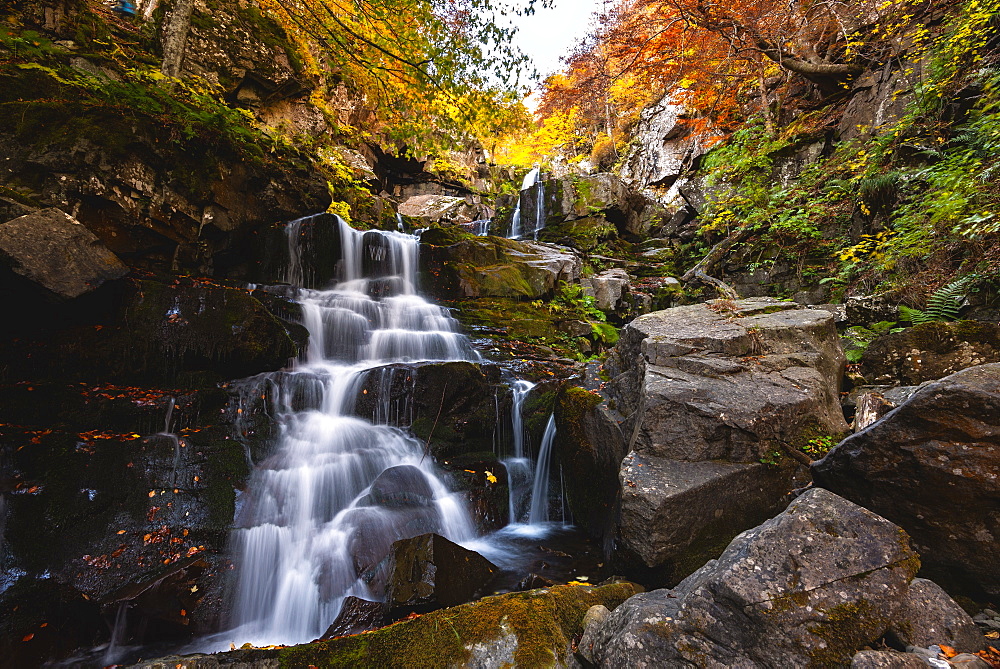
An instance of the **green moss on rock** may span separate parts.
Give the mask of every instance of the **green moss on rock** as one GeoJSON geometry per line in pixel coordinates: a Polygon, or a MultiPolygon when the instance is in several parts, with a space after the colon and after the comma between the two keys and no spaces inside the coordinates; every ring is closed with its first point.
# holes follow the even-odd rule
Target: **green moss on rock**
{"type": "Polygon", "coordinates": [[[475,654],[475,646],[493,647],[509,634],[517,640],[513,655],[515,667],[552,667],[564,662],[574,636],[581,634],[583,617],[591,605],[602,604],[612,610],[641,589],[627,581],[597,587],[559,586],[546,589],[488,597],[480,601],[434,612],[367,633],[284,649],[277,653],[281,667],[294,668],[314,666],[319,668],[348,667],[356,668],[397,666],[416,667],[466,667],[475,654]]]}

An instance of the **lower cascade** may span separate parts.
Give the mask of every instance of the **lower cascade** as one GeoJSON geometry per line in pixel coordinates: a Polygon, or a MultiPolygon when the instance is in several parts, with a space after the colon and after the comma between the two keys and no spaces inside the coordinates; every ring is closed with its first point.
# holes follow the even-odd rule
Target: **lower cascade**
{"type": "MultiPolygon", "coordinates": [[[[310,336],[308,353],[291,371],[265,374],[245,381],[244,397],[266,396],[280,433],[273,454],[258,466],[238,513],[233,538],[237,576],[232,637],[256,644],[295,644],[318,638],[337,615],[344,598],[351,595],[376,600],[383,596],[382,562],[395,540],[433,531],[457,542],[474,538],[473,525],[461,502],[441,482],[423,443],[399,428],[366,420],[354,414],[355,400],[367,376],[390,363],[475,360],[480,359],[446,311],[415,294],[418,237],[396,232],[359,232],[340,220],[341,246],[340,281],[327,291],[302,287],[303,272],[294,266],[299,256],[294,251],[288,276],[300,282],[296,289],[310,336]]],[[[300,221],[287,227],[293,250],[300,221]]]]}

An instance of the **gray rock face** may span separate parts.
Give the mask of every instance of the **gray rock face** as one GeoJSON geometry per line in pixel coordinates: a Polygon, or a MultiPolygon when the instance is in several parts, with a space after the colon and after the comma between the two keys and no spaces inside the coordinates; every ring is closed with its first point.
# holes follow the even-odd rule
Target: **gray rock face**
{"type": "Polygon", "coordinates": [[[622,461],[620,473],[621,493],[620,518],[617,534],[619,548],[628,565],[656,570],[655,582],[674,583],[697,569],[707,560],[719,554],[734,535],[771,517],[785,505],[789,482],[789,469],[756,463],[690,462],[640,455],[632,451],[622,461]]]}
{"type": "Polygon", "coordinates": [[[636,413],[630,425],[635,430],[634,449],[642,454],[688,461],[721,459],[737,462],[754,462],[779,447],[797,445],[808,427],[829,435],[847,431],[839,405],[838,390],[844,361],[832,314],[765,297],[728,303],[719,302],[675,308],[641,316],[626,327],[606,366],[613,376],[611,388],[622,414],[636,413]]]}
{"type": "Polygon", "coordinates": [[[425,222],[468,222],[472,220],[473,212],[466,202],[465,198],[442,195],[430,194],[411,197],[401,204],[398,209],[401,215],[420,219],[425,222]]]}
{"type": "Polygon", "coordinates": [[[671,203],[679,198],[677,187],[681,177],[706,150],[708,135],[693,132],[684,119],[685,109],[684,105],[674,103],[667,95],[659,102],[644,109],[634,134],[634,149],[624,158],[621,171],[622,179],[640,189],[648,189],[654,185],[669,189],[666,196],[659,199],[671,203]]]}
{"type": "Polygon", "coordinates": [[[941,322],[926,323],[899,332],[883,335],[872,342],[862,357],[859,372],[869,383],[913,385],[935,380],[966,368],[982,364],[1000,362],[1000,324],[962,321],[953,323],[941,322]]]}
{"type": "Polygon", "coordinates": [[[976,652],[985,649],[984,638],[972,619],[941,587],[929,580],[919,578],[912,581],[905,599],[891,630],[903,646],[914,646],[926,648],[932,645],[948,645],[960,652],[976,652]]]}
{"type": "Polygon", "coordinates": [[[0,257],[8,263],[13,271],[40,285],[62,298],[71,299],[96,289],[106,281],[120,278],[129,272],[122,261],[103,245],[97,237],[79,222],[58,209],[51,208],[22,216],[0,225],[0,257]]]}
{"type": "Polygon", "coordinates": [[[851,669],[926,669],[929,665],[918,656],[913,654],[890,651],[882,651],[867,650],[858,652],[853,658],[850,665],[851,669]]]}
{"type": "Polygon", "coordinates": [[[672,585],[717,554],[732,537],[772,516],[786,502],[782,497],[794,487],[796,461],[791,458],[812,436],[846,433],[837,391],[844,360],[831,313],[801,308],[793,304],[766,298],[675,308],[642,316],[627,326],[605,367],[613,378],[607,389],[623,419],[620,427],[631,452],[621,466],[621,510],[615,551],[623,569],[653,570],[643,576],[653,582],[672,585]]]}
{"type": "Polygon", "coordinates": [[[623,296],[629,292],[631,287],[631,278],[625,269],[616,268],[599,273],[591,277],[583,278],[581,281],[585,294],[595,298],[596,306],[599,310],[606,312],[613,312],[624,306],[623,296]]]}
{"type": "Polygon", "coordinates": [[[658,590],[632,597],[611,613],[596,636],[592,654],[599,666],[613,668],[691,666],[711,668],[734,667],[827,667],[849,663],[858,648],[878,639],[889,626],[919,565],[905,533],[892,523],[823,489],[812,489],[794,501],[784,513],[738,536],[717,560],[713,560],[672,590],[658,590]]]}
{"type": "Polygon", "coordinates": [[[816,483],[874,511],[902,526],[913,538],[930,576],[952,589],[980,589],[994,596],[1000,595],[1000,558],[995,550],[1000,532],[1000,408],[1000,363],[973,367],[921,387],[911,398],[874,425],[844,440],[812,468],[816,483]]]}

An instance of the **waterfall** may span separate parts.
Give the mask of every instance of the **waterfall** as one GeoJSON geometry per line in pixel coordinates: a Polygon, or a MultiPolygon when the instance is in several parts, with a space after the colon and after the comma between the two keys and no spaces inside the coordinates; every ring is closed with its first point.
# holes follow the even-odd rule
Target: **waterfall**
{"type": "Polygon", "coordinates": [[[434,531],[454,541],[470,540],[475,534],[467,511],[441,482],[420,441],[387,422],[394,412],[407,409],[379,404],[376,423],[359,418],[353,413],[357,395],[367,376],[390,363],[480,359],[447,311],[416,295],[418,237],[397,232],[358,231],[339,220],[342,252],[338,283],[327,291],[304,288],[298,239],[301,220],[287,225],[291,265],[287,277],[294,279],[310,338],[304,360],[288,371],[264,374],[245,381],[240,396],[249,401],[266,396],[267,408],[279,428],[275,452],[257,466],[240,507],[232,537],[237,573],[232,640],[260,645],[302,643],[319,637],[336,617],[344,598],[349,595],[378,600],[383,594],[383,561],[394,540],[434,531]]]}
{"type": "Polygon", "coordinates": [[[538,231],[543,228],[545,223],[544,190],[542,184],[540,167],[534,168],[524,177],[513,216],[510,238],[515,239],[526,237],[530,235],[533,239],[537,239],[538,231]],[[530,229],[523,225],[522,218],[521,204],[523,193],[533,187],[537,187],[537,198],[535,204],[534,220],[532,221],[530,229]]]}
{"type": "Polygon", "coordinates": [[[543,437],[535,470],[534,481],[531,498],[531,507],[529,513],[529,524],[535,524],[549,521],[548,505],[549,507],[548,494],[551,453],[552,444],[556,433],[554,414],[548,420],[543,437]]]}
{"type": "Polygon", "coordinates": [[[512,409],[511,413],[512,423],[513,456],[503,460],[508,476],[509,502],[509,522],[518,523],[526,511],[526,502],[530,501],[529,495],[532,487],[532,474],[531,461],[525,456],[525,432],[523,420],[523,403],[536,384],[519,378],[511,384],[512,396],[512,409]]]}

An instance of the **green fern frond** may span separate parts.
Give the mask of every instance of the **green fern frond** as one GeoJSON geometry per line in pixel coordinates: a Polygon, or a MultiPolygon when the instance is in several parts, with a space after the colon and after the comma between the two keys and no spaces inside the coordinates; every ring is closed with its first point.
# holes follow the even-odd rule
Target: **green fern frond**
{"type": "Polygon", "coordinates": [[[909,322],[915,325],[930,322],[941,322],[957,320],[967,294],[966,288],[972,283],[979,278],[977,274],[968,274],[940,288],[928,298],[926,310],[912,309],[903,305],[899,306],[900,320],[909,322]]]}

